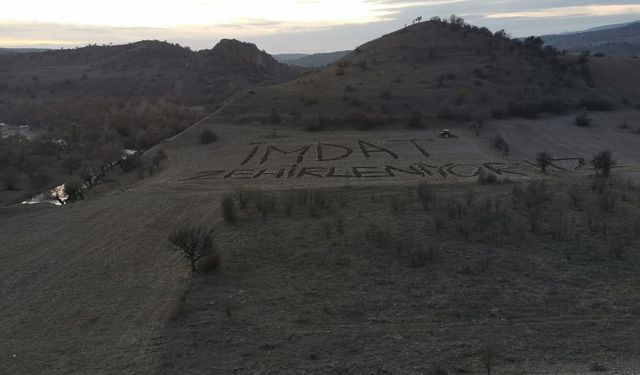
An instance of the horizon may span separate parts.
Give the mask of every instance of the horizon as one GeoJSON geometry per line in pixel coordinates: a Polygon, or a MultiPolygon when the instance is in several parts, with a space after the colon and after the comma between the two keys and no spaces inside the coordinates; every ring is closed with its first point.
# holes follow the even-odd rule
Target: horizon
{"type": "Polygon", "coordinates": [[[462,17],[469,23],[496,31],[502,29],[515,37],[521,37],[583,31],[593,27],[637,21],[640,17],[640,5],[633,1],[587,1],[571,0],[557,1],[545,0],[532,5],[522,0],[509,1],[431,0],[426,1],[384,0],[275,1],[268,4],[250,0],[241,3],[211,0],[190,0],[180,3],[169,1],[156,3],[146,0],[132,4],[117,0],[106,7],[98,2],[87,3],[76,0],[64,0],[54,4],[40,0],[29,0],[9,5],[0,18],[0,48],[74,48],[90,45],[124,44],[144,40],[163,40],[196,50],[212,48],[220,39],[235,39],[256,44],[261,49],[273,54],[298,53],[311,54],[353,49],[361,44],[409,24],[417,17],[427,20],[436,16],[448,18],[452,13],[462,17]],[[340,16],[335,15],[335,9],[340,9],[340,16]]]}

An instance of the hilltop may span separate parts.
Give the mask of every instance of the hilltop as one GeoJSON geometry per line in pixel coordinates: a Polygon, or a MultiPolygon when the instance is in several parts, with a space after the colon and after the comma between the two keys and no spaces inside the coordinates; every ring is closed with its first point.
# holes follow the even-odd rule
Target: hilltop
{"type": "MultiPolygon", "coordinates": [[[[393,124],[401,127],[418,118],[443,122],[476,121],[513,117],[534,117],[546,114],[565,114],[579,106],[582,101],[608,96],[615,106],[625,97],[633,103],[640,102],[640,97],[629,87],[611,87],[608,81],[598,79],[588,58],[564,55],[551,47],[544,47],[541,39],[532,37],[522,41],[509,39],[505,32],[491,33],[488,29],[469,26],[460,20],[452,23],[437,21],[422,22],[399,30],[362,45],[329,67],[300,77],[290,82],[268,87],[260,87],[249,92],[219,115],[237,122],[257,121],[272,122],[271,113],[277,112],[276,122],[283,121],[296,126],[306,125],[323,127],[322,123],[331,123],[338,127],[351,125],[369,127],[378,124],[393,124]]],[[[639,67],[638,61],[608,62],[610,68],[618,65],[639,67]]]]}
{"type": "Polygon", "coordinates": [[[123,45],[105,46],[92,45],[76,49],[54,50],[35,53],[25,53],[0,57],[0,75],[2,79],[0,98],[4,100],[2,110],[5,122],[11,122],[15,112],[22,112],[11,108],[10,104],[23,101],[41,103],[50,100],[65,100],[78,97],[89,98],[112,96],[124,98],[147,97],[163,97],[169,100],[178,100],[192,104],[210,104],[219,102],[238,90],[255,84],[276,83],[293,78],[301,71],[279,63],[268,54],[259,50],[255,45],[234,40],[223,39],[211,49],[194,52],[188,48],[165,42],[148,40],[123,45]]]}

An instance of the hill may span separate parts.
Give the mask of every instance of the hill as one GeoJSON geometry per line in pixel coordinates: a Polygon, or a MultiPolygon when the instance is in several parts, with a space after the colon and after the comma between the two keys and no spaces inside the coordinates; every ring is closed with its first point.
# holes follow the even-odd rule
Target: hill
{"type": "Polygon", "coordinates": [[[303,55],[295,58],[291,58],[281,61],[285,63],[291,65],[309,68],[319,67],[323,67],[327,65],[331,64],[340,59],[352,51],[335,51],[337,52],[323,53],[317,53],[309,55],[303,55]]]}
{"type": "Polygon", "coordinates": [[[0,48],[0,55],[7,55],[23,53],[42,52],[46,51],[49,49],[31,48],[0,48]]]}
{"type": "Polygon", "coordinates": [[[273,54],[272,56],[278,61],[283,63],[292,60],[298,59],[307,56],[309,56],[309,54],[299,53],[285,53],[283,54],[273,54]]]}
{"type": "Polygon", "coordinates": [[[566,50],[573,53],[577,53],[588,50],[592,53],[601,53],[610,56],[635,56],[640,55],[640,21],[627,24],[606,26],[577,33],[554,35],[546,35],[541,37],[546,44],[562,50],[566,50]]]}
{"type": "MultiPolygon", "coordinates": [[[[3,297],[0,312],[0,368],[11,374],[57,373],[228,374],[539,374],[639,373],[640,292],[637,286],[640,272],[640,113],[637,109],[637,60],[562,56],[532,38],[522,43],[454,21],[417,24],[359,47],[334,65],[284,84],[253,88],[222,103],[217,111],[150,149],[140,159],[145,163],[164,153],[152,170],[112,171],[80,201],[62,206],[24,205],[0,207],[0,285],[3,297]],[[215,243],[193,272],[182,251],[174,251],[167,239],[192,228],[212,231],[215,243]],[[600,101],[582,103],[588,124],[575,125],[574,100],[598,94],[600,101]],[[486,89],[488,107],[502,109],[509,118],[483,118],[482,94],[486,89]],[[567,102],[567,115],[550,115],[554,103],[539,107],[542,100],[567,102]],[[537,105],[530,114],[514,104],[525,99],[537,105]],[[452,130],[454,137],[439,137],[440,122],[452,130]],[[612,103],[609,111],[586,111],[602,105],[604,98],[612,103]],[[608,154],[615,164],[605,172],[601,162],[608,154]],[[461,109],[479,111],[469,121],[461,109]],[[441,104],[456,111],[439,113],[441,104]],[[402,117],[419,110],[423,117],[402,117]],[[303,129],[307,119],[316,127],[303,129]],[[340,121],[353,112],[352,122],[340,121]]],[[[240,60],[270,66],[269,58],[238,53],[240,60]]],[[[148,110],[148,104],[116,118],[122,123],[148,110]]]]}
{"type": "MultiPolygon", "coordinates": [[[[636,23],[640,23],[640,21],[633,21],[631,22],[630,22],[615,24],[606,25],[590,28],[581,32],[604,31],[602,30],[616,29],[628,26],[636,23]]],[[[566,33],[569,34],[577,34],[574,32],[572,33],[566,33]]]]}
{"type": "Polygon", "coordinates": [[[157,41],[142,41],[125,45],[105,46],[94,45],[70,50],[53,50],[35,54],[29,53],[1,57],[0,63],[3,85],[0,96],[5,102],[4,108],[0,108],[5,116],[11,117],[2,119],[7,123],[12,121],[10,107],[10,103],[29,101],[40,103],[55,99],[64,100],[80,96],[84,98],[113,96],[122,98],[147,97],[163,97],[168,100],[178,100],[192,104],[216,103],[240,89],[257,84],[278,82],[294,77],[298,70],[279,64],[269,55],[257,49],[255,45],[234,40],[222,39],[213,49],[194,52],[178,45],[157,41]]]}
{"type": "MultiPolygon", "coordinates": [[[[362,45],[331,66],[320,71],[307,74],[293,81],[274,86],[255,88],[218,115],[234,117],[238,121],[284,121],[297,127],[322,123],[337,126],[374,126],[382,124],[394,124],[401,127],[418,118],[438,122],[481,121],[492,118],[519,117],[535,117],[544,113],[563,114],[579,106],[587,99],[605,96],[613,100],[612,106],[625,96],[633,103],[637,103],[640,98],[631,86],[607,87],[608,82],[595,79],[588,58],[564,56],[552,48],[543,48],[541,39],[531,37],[524,41],[510,40],[502,34],[493,34],[487,30],[462,24],[453,24],[441,22],[423,22],[397,31],[362,45]],[[274,110],[278,116],[274,119],[269,117],[274,110]],[[612,89],[626,91],[612,94],[612,89]]],[[[637,66],[637,61],[608,61],[609,67],[617,64],[637,66]]]]}
{"type": "Polygon", "coordinates": [[[77,49],[24,53],[0,56],[0,122],[16,125],[28,124],[43,137],[28,143],[16,138],[0,139],[0,186],[13,190],[13,194],[5,194],[0,202],[22,200],[34,190],[55,186],[75,175],[86,176],[119,158],[124,149],[145,150],[185,129],[220,105],[233,94],[252,86],[277,83],[294,78],[302,69],[282,64],[252,44],[224,38],[211,49],[195,52],[175,44],[149,40],[124,45],[102,46],[93,45],[77,49]]]}

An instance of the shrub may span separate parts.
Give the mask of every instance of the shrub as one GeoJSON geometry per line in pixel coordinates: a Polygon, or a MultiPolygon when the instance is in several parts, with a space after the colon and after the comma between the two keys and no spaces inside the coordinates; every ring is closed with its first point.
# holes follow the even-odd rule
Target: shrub
{"type": "Polygon", "coordinates": [[[368,242],[375,244],[378,248],[386,248],[391,244],[392,236],[388,227],[382,227],[374,223],[369,226],[365,233],[365,236],[368,242]]]}
{"type": "Polygon", "coordinates": [[[340,215],[338,215],[335,219],[335,221],[336,231],[341,234],[343,234],[345,230],[345,221],[344,216],[340,215]]]}
{"type": "Polygon", "coordinates": [[[435,202],[436,194],[432,187],[428,183],[423,182],[418,185],[417,191],[418,197],[422,205],[425,210],[429,210],[433,202],[435,202]]]}
{"type": "Polygon", "coordinates": [[[120,161],[120,165],[121,169],[125,172],[129,172],[134,170],[138,168],[142,165],[142,161],[140,156],[137,152],[136,154],[130,155],[120,161]]]}
{"type": "Polygon", "coordinates": [[[52,174],[44,168],[40,168],[34,172],[29,175],[29,178],[32,184],[33,188],[40,190],[40,189],[44,189],[49,188],[53,178],[52,174]]]}
{"type": "Polygon", "coordinates": [[[182,253],[184,257],[188,259],[191,265],[192,272],[197,272],[197,261],[205,255],[215,256],[213,240],[215,232],[214,230],[208,230],[201,227],[194,227],[186,225],[176,229],[169,235],[168,239],[174,251],[178,251],[182,253]]]}
{"type": "Polygon", "coordinates": [[[204,145],[205,144],[209,144],[218,140],[218,136],[212,131],[208,129],[205,129],[200,132],[199,137],[200,143],[204,145]]]}
{"type": "Polygon", "coordinates": [[[367,61],[364,59],[360,60],[355,64],[355,65],[359,67],[363,71],[368,69],[367,61]]]}
{"type": "Polygon", "coordinates": [[[408,120],[408,126],[412,128],[422,128],[423,126],[421,119],[422,121],[422,114],[416,111],[411,114],[411,115],[408,120]]]}
{"type": "Polygon", "coordinates": [[[235,198],[236,197],[240,205],[240,209],[245,209],[249,201],[255,197],[256,193],[254,190],[252,190],[245,188],[242,187],[234,189],[235,198]]]}
{"type": "Polygon", "coordinates": [[[581,114],[577,116],[576,116],[574,120],[574,125],[582,127],[586,127],[591,126],[592,122],[592,120],[585,114],[581,114]]]}
{"type": "Polygon", "coordinates": [[[342,120],[343,123],[354,126],[357,130],[370,130],[384,125],[388,120],[384,117],[371,114],[361,111],[355,111],[346,115],[342,120]]]}
{"type": "Polygon", "coordinates": [[[447,105],[437,111],[437,118],[449,121],[467,121],[471,119],[471,115],[467,112],[469,111],[459,108],[454,108],[447,105]]]}
{"type": "Polygon", "coordinates": [[[72,173],[77,170],[81,166],[82,162],[82,156],[78,154],[74,153],[72,153],[63,158],[62,163],[63,168],[69,173],[72,173]]]}
{"type": "Polygon", "coordinates": [[[410,262],[412,268],[418,268],[423,267],[429,264],[433,261],[434,257],[433,250],[429,248],[430,249],[410,249],[410,262]]]}
{"type": "Polygon", "coordinates": [[[279,124],[282,120],[282,119],[277,108],[271,108],[270,117],[270,123],[273,124],[279,124]]]}
{"type": "Polygon", "coordinates": [[[491,143],[492,147],[502,152],[507,155],[509,154],[510,148],[509,150],[509,146],[507,143],[501,135],[502,134],[497,134],[496,136],[491,139],[491,143]]]}
{"type": "Polygon", "coordinates": [[[544,151],[542,152],[537,153],[536,157],[536,161],[537,165],[541,168],[542,173],[546,173],[546,171],[547,167],[551,164],[553,160],[553,156],[549,153],[544,151]]]}
{"type": "Polygon", "coordinates": [[[0,171],[0,183],[4,190],[16,190],[19,181],[18,176],[18,170],[14,168],[3,168],[3,171],[0,171]]]}
{"type": "Polygon", "coordinates": [[[591,111],[611,111],[613,108],[613,103],[607,99],[597,98],[586,98],[579,101],[576,107],[580,109],[585,109],[591,111]]]}
{"type": "Polygon", "coordinates": [[[318,104],[319,102],[318,100],[314,98],[310,98],[305,101],[305,105],[310,106],[312,106],[318,104]]]}
{"type": "Polygon", "coordinates": [[[222,212],[223,217],[226,222],[231,224],[235,223],[236,219],[236,210],[235,203],[231,195],[224,195],[221,206],[222,212]]]}
{"type": "Polygon", "coordinates": [[[151,158],[151,163],[154,168],[159,168],[160,166],[161,161],[166,160],[167,156],[165,152],[161,147],[151,158]]]}
{"type": "Polygon", "coordinates": [[[617,163],[612,159],[610,151],[602,151],[594,156],[590,162],[596,171],[596,174],[600,175],[604,177],[609,177],[611,168],[617,163]]]}
{"type": "Polygon", "coordinates": [[[497,184],[498,180],[497,176],[493,173],[487,173],[484,168],[482,168],[478,176],[478,182],[482,185],[490,185],[497,184]]]}
{"type": "Polygon", "coordinates": [[[608,371],[608,368],[602,364],[597,362],[591,364],[589,370],[595,372],[604,372],[608,371]]]}

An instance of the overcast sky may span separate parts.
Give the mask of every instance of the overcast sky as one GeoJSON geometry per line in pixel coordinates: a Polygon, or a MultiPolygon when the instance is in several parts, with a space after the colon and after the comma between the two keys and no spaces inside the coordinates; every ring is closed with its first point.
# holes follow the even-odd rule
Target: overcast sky
{"type": "Polygon", "coordinates": [[[470,23],[495,30],[504,29],[514,36],[537,35],[581,30],[602,25],[640,20],[640,2],[636,0],[595,1],[569,0],[296,0],[102,0],[3,0],[0,15],[0,47],[41,47],[54,48],[83,46],[89,44],[125,43],[145,39],[165,40],[198,49],[211,48],[220,38],[233,38],[256,43],[259,48],[271,53],[299,52],[306,53],[353,49],[358,45],[399,28],[418,16],[428,19],[434,16],[448,17],[451,13],[461,16],[470,23]]]}

